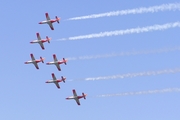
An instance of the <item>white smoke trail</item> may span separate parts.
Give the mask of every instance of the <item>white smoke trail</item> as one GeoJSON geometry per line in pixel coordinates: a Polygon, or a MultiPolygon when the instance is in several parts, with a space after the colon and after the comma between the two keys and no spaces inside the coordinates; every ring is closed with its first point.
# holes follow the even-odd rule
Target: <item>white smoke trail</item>
{"type": "Polygon", "coordinates": [[[95,38],[103,37],[112,36],[123,35],[127,34],[140,33],[154,31],[161,30],[165,30],[171,28],[180,27],[180,22],[176,22],[172,23],[168,23],[160,25],[156,25],[143,27],[140,28],[140,27],[130,29],[122,30],[111,31],[96,33],[95,34],[83,35],[73,37],[65,38],[58,39],[57,41],[61,41],[74,40],[86,39],[95,38]]]}
{"type": "Polygon", "coordinates": [[[122,10],[118,11],[106,12],[107,13],[94,14],[85,16],[75,17],[67,19],[68,20],[77,20],[88,19],[97,18],[104,17],[117,16],[122,15],[135,14],[150,13],[152,13],[162,11],[180,10],[180,3],[171,3],[169,4],[163,4],[158,6],[144,7],[137,8],[133,9],[122,10]]]}
{"type": "Polygon", "coordinates": [[[83,79],[83,80],[88,81],[102,80],[111,79],[116,79],[131,78],[140,76],[144,76],[157,75],[164,74],[175,73],[180,72],[180,68],[175,68],[177,69],[170,69],[155,71],[142,72],[136,73],[130,73],[118,75],[109,76],[105,76],[101,77],[103,76],[97,77],[91,77],[83,79]]]}
{"type": "Polygon", "coordinates": [[[95,97],[106,97],[121,96],[125,96],[136,95],[151,94],[161,93],[172,92],[180,92],[180,88],[166,88],[168,89],[156,90],[150,90],[146,91],[132,92],[127,92],[114,94],[110,94],[98,95],[95,97]]]}
{"type": "Polygon", "coordinates": [[[126,56],[133,55],[148,54],[162,53],[167,52],[173,51],[180,50],[180,47],[176,47],[172,48],[167,48],[154,50],[144,51],[139,51],[125,52],[115,53],[100,55],[91,55],[87,56],[73,57],[69,57],[66,59],[71,60],[84,60],[91,59],[106,58],[120,56],[126,56]]]}

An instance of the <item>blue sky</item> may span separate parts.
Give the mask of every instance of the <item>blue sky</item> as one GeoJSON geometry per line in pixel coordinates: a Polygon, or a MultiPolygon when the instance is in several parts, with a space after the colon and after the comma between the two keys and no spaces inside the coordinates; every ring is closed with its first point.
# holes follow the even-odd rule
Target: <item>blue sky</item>
{"type": "Polygon", "coordinates": [[[0,45],[1,57],[0,68],[1,72],[0,97],[1,95],[0,119],[9,120],[37,120],[41,119],[45,120],[74,119],[78,119],[97,120],[101,119],[106,120],[112,119],[117,120],[121,119],[126,120],[138,119],[139,120],[171,120],[177,120],[180,116],[179,109],[180,94],[177,92],[168,92],[153,94],[130,95],[124,96],[114,96],[111,94],[126,93],[153,90],[160,90],[170,88],[179,88],[180,84],[180,73],[173,70],[180,68],[179,62],[180,60],[179,54],[180,40],[179,27],[170,28],[160,31],[159,30],[146,32],[96,38],[67,41],[57,41],[60,39],[109,31],[122,30],[155,25],[162,25],[168,23],[179,22],[179,10],[161,11],[153,13],[132,14],[81,20],[66,20],[70,18],[95,14],[104,13],[112,11],[132,9],[143,7],[158,6],[163,4],[176,3],[180,1],[170,0],[161,0],[148,2],[140,0],[133,2],[119,0],[105,1],[101,0],[95,1],[86,1],[82,0],[74,1],[60,0],[48,1],[38,0],[40,1],[30,0],[22,1],[18,0],[14,1],[10,0],[6,0],[1,2],[0,8],[1,12],[1,40],[0,45]],[[36,70],[33,65],[25,65],[24,62],[30,59],[30,53],[34,54],[35,58],[45,57],[45,63],[53,60],[52,54],[56,54],[58,59],[75,57],[77,60],[69,60],[66,66],[61,64],[62,71],[58,72],[55,66],[48,66],[45,64],[39,63],[40,70],[36,70]],[[47,11],[53,20],[56,15],[61,18],[60,24],[54,23],[54,32],[46,25],[41,25],[37,23],[45,19],[45,14],[47,11]],[[36,44],[28,43],[36,38],[36,32],[39,32],[42,38],[48,36],[52,38],[51,44],[45,43],[45,50],[43,50],[36,44]],[[54,84],[46,84],[45,81],[51,78],[51,73],[55,73],[56,77],[64,76],[68,79],[66,83],[60,83],[61,89],[57,89],[54,84]],[[72,89],[75,89],[79,95],[83,92],[88,94],[87,99],[80,99],[81,106],[79,106],[72,100],[67,101],[65,98],[72,95],[72,89]],[[138,72],[139,76],[111,79],[92,80],[88,81],[84,80],[87,78],[105,77],[115,75],[123,75],[129,73],[131,75],[138,72]],[[117,55],[113,57],[103,57],[96,59],[78,59],[81,56],[100,56],[113,53],[117,55]],[[158,71],[168,70],[171,69],[174,73],[169,72],[157,75],[139,75],[149,71],[158,73],[158,71]],[[95,97],[98,95],[104,95],[109,93],[111,97],[95,97]],[[117,54],[127,52],[132,54],[118,56],[117,54]],[[139,53],[133,55],[133,52],[140,52],[138,51],[147,52],[146,54],[139,53]],[[169,49],[165,52],[159,52],[160,49],[169,49]],[[148,52],[153,50],[157,52],[152,53],[148,52]]]}

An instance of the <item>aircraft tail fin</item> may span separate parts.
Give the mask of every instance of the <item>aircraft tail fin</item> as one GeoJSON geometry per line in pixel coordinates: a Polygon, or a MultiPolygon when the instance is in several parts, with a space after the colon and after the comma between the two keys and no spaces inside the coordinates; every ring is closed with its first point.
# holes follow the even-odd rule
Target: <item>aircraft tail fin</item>
{"type": "Polygon", "coordinates": [[[59,19],[56,15],[55,19],[56,18],[57,23],[59,23],[60,17],[59,19]]]}
{"type": "Polygon", "coordinates": [[[62,75],[61,78],[62,80],[65,84],[65,81],[66,77],[65,79],[62,75]]]}
{"type": "Polygon", "coordinates": [[[40,57],[41,62],[44,63],[44,58],[40,57]]]}
{"type": "Polygon", "coordinates": [[[64,64],[67,65],[66,61],[67,62],[68,61],[64,59],[66,58],[63,58],[64,64]]]}
{"type": "Polygon", "coordinates": [[[46,38],[48,42],[49,44],[51,39],[51,37],[50,39],[47,35],[46,38]]]}
{"type": "Polygon", "coordinates": [[[86,99],[86,94],[82,93],[83,98],[86,99]]]}

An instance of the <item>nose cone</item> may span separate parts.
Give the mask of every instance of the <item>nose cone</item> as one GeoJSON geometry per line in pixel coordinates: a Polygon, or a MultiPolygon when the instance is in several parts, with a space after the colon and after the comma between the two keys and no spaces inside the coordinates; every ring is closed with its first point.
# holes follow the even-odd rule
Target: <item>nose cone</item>
{"type": "Polygon", "coordinates": [[[49,63],[46,63],[46,65],[49,65],[49,63]]]}
{"type": "Polygon", "coordinates": [[[24,64],[27,64],[29,62],[24,62],[24,64]]]}
{"type": "Polygon", "coordinates": [[[39,24],[42,24],[42,22],[39,22],[39,24]]]}
{"type": "Polygon", "coordinates": [[[29,43],[34,43],[32,41],[29,43]]]}
{"type": "Polygon", "coordinates": [[[48,83],[48,81],[44,82],[47,83],[48,83]]]}

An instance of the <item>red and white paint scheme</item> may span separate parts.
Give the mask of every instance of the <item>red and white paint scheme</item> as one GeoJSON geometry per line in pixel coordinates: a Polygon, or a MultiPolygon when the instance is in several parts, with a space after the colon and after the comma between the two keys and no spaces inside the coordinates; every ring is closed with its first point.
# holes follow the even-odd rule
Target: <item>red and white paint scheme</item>
{"type": "Polygon", "coordinates": [[[80,103],[79,99],[83,98],[86,99],[87,94],[82,93],[82,96],[78,96],[74,88],[72,91],[73,92],[73,96],[68,97],[66,98],[67,100],[74,99],[79,106],[80,104],[80,103]]]}
{"type": "Polygon", "coordinates": [[[35,64],[33,65],[37,68],[35,69],[39,69],[38,64],[36,64],[40,62],[44,63],[44,60],[45,58],[40,57],[40,59],[35,59],[33,54],[30,54],[32,60],[26,61],[25,64],[32,64],[30,63],[35,64]]]}
{"type": "Polygon", "coordinates": [[[36,34],[38,40],[34,40],[30,42],[31,44],[35,43],[39,43],[39,44],[43,50],[45,49],[43,43],[46,42],[50,43],[51,37],[50,39],[47,35],[46,38],[47,39],[41,39],[40,35],[41,34],[37,33],[36,34]]]}
{"type": "Polygon", "coordinates": [[[46,83],[54,83],[56,85],[59,90],[60,88],[59,82],[64,82],[65,83],[66,78],[62,76],[61,75],[61,79],[57,79],[55,75],[54,74],[53,72],[52,74],[52,78],[54,79],[51,80],[47,80],[46,83]]]}
{"type": "Polygon", "coordinates": [[[67,65],[66,61],[67,63],[67,59],[63,58],[63,60],[59,61],[54,53],[53,56],[54,61],[45,63],[48,65],[54,65],[52,64],[56,65],[57,69],[60,71],[61,71],[60,64],[61,64],[65,63],[63,64],[67,65]]]}
{"type": "Polygon", "coordinates": [[[52,31],[53,30],[54,30],[53,24],[51,24],[55,22],[59,23],[60,20],[61,19],[56,16],[55,15],[55,19],[50,19],[49,15],[47,14],[49,13],[45,13],[46,18],[47,19],[38,23],[41,24],[48,24],[52,31]]]}

